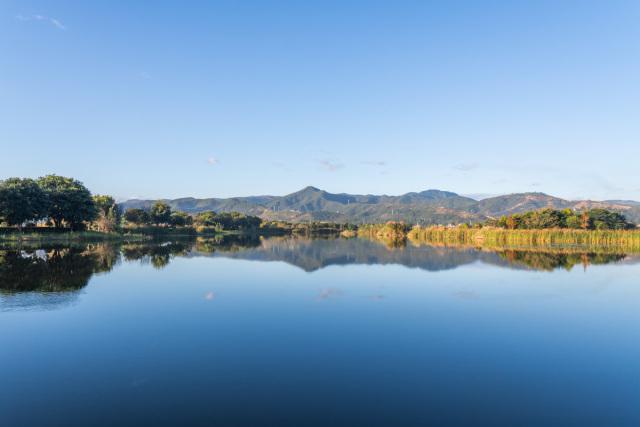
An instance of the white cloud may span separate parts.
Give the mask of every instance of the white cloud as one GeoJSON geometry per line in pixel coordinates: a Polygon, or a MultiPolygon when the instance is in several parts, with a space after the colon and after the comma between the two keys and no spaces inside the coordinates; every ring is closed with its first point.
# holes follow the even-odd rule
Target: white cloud
{"type": "Polygon", "coordinates": [[[216,158],[214,157],[210,157],[207,159],[207,163],[210,165],[217,165],[219,162],[220,161],[216,158]]]}
{"type": "Polygon", "coordinates": [[[23,22],[33,21],[37,21],[46,22],[50,24],[56,28],[63,31],[67,29],[67,28],[62,22],[55,18],[37,14],[28,16],[22,15],[16,15],[16,19],[23,22]]]}

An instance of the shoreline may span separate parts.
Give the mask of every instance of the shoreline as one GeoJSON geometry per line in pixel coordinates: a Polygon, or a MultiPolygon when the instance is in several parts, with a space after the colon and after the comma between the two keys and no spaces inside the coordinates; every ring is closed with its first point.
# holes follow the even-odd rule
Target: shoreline
{"type": "Polygon", "coordinates": [[[622,251],[640,253],[640,230],[595,230],[561,229],[511,230],[493,227],[473,228],[466,227],[418,226],[411,227],[399,224],[368,224],[359,227],[357,231],[346,230],[329,233],[298,232],[294,229],[273,229],[205,231],[198,231],[194,228],[127,228],[120,231],[113,232],[54,230],[53,229],[0,232],[0,243],[51,243],[143,241],[169,237],[185,238],[237,236],[286,236],[307,237],[364,238],[384,243],[391,247],[399,247],[407,244],[422,245],[483,248],[497,250],[566,250],[585,251],[593,250],[622,251]]]}

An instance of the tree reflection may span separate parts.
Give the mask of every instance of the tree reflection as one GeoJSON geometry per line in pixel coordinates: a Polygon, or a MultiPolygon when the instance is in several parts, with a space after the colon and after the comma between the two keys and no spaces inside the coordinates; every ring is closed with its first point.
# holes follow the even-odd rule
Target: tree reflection
{"type": "Polygon", "coordinates": [[[161,269],[167,266],[173,257],[178,256],[185,256],[193,245],[193,240],[187,240],[185,241],[154,242],[126,244],[121,248],[123,258],[128,261],[138,261],[151,264],[155,269],[161,269]]]}
{"type": "Polygon", "coordinates": [[[532,268],[536,270],[551,271],[560,268],[570,270],[577,265],[581,265],[585,268],[590,265],[606,264],[620,261],[626,258],[625,254],[605,253],[555,252],[538,252],[522,250],[504,250],[498,254],[512,264],[517,264],[532,268]]]}
{"type": "Polygon", "coordinates": [[[230,252],[238,252],[245,249],[259,247],[262,241],[260,237],[255,235],[220,235],[222,236],[206,237],[207,238],[199,237],[195,243],[195,249],[200,252],[205,253],[212,253],[217,251],[230,252]]]}
{"type": "Polygon", "coordinates": [[[43,292],[58,292],[78,290],[86,286],[91,276],[95,273],[110,271],[116,263],[118,258],[117,253],[113,246],[99,244],[82,247],[53,247],[40,249],[0,250],[0,292],[9,293],[34,291],[43,292]]]}
{"type": "Polygon", "coordinates": [[[405,245],[395,241],[383,245],[362,239],[316,239],[281,237],[268,238],[241,235],[166,241],[149,241],[136,243],[110,244],[105,243],[56,247],[30,248],[26,247],[0,248],[0,294],[5,295],[23,292],[54,293],[77,291],[87,285],[93,274],[111,271],[121,260],[148,264],[157,269],[165,268],[176,257],[223,257],[261,261],[283,261],[310,272],[331,265],[364,264],[395,264],[432,271],[450,269],[478,261],[509,268],[526,268],[544,271],[549,271],[560,268],[571,269],[578,265],[587,266],[623,261],[627,258],[626,254],[583,252],[567,249],[557,249],[548,251],[494,248],[489,250],[469,247],[445,247],[405,245]]]}

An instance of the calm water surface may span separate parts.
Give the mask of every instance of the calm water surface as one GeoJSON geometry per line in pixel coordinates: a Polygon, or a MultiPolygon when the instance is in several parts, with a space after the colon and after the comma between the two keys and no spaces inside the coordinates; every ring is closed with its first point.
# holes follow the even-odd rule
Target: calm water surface
{"type": "Polygon", "coordinates": [[[564,426],[640,426],[640,258],[622,254],[508,251],[496,252],[423,246],[395,248],[364,240],[311,240],[284,238],[246,238],[117,245],[83,245],[72,247],[0,248],[0,426],[8,426],[406,426],[447,425],[564,426]]]}

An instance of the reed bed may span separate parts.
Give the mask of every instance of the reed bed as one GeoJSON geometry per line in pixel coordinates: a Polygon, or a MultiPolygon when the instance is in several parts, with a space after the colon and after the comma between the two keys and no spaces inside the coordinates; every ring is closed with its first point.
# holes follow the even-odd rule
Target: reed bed
{"type": "Polygon", "coordinates": [[[367,224],[359,226],[357,233],[359,237],[379,238],[390,239],[405,239],[409,230],[405,224],[400,222],[389,222],[382,224],[367,224]]]}
{"type": "Polygon", "coordinates": [[[484,247],[530,247],[534,248],[547,247],[574,247],[586,249],[603,248],[618,249],[630,252],[640,252],[640,230],[584,230],[562,229],[524,230],[511,230],[491,227],[477,228],[453,227],[422,227],[416,226],[408,232],[407,236],[412,242],[422,243],[452,245],[470,245],[484,247]]]}

